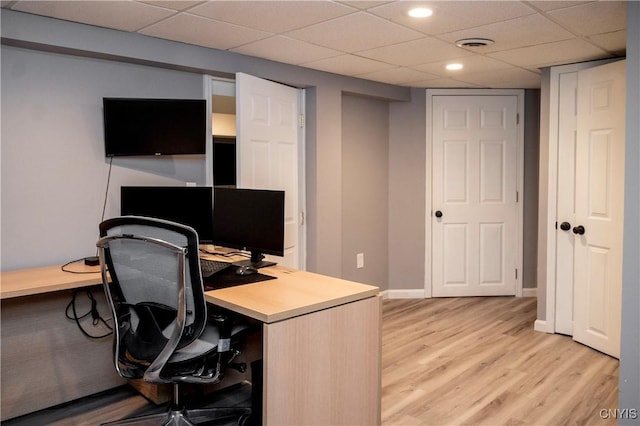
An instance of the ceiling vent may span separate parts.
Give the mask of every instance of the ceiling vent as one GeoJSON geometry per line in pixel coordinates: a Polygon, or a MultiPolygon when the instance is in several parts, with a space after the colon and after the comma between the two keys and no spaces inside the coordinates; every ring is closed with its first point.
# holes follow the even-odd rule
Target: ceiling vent
{"type": "Polygon", "coordinates": [[[455,44],[459,47],[482,47],[494,44],[494,40],[483,38],[466,38],[456,41],[455,44]]]}

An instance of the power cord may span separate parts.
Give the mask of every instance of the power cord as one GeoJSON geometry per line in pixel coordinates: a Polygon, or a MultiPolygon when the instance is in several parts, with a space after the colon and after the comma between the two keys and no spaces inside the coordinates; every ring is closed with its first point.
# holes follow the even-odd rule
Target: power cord
{"type": "Polygon", "coordinates": [[[94,297],[90,289],[85,289],[86,296],[91,302],[91,307],[89,311],[79,316],[77,313],[76,302],[77,295],[81,290],[74,290],[71,301],[70,301],[65,310],[65,314],[68,319],[74,320],[82,333],[86,336],[93,339],[98,339],[106,337],[113,334],[113,329],[107,322],[107,320],[103,319],[97,308],[97,301],[94,297]],[[82,319],[89,316],[91,315],[93,325],[96,326],[101,323],[111,331],[102,335],[92,335],[85,330],[80,321],[82,319]],[[70,310],[72,311],[72,315],[70,314],[70,310]]]}
{"type": "Polygon", "coordinates": [[[61,270],[64,272],[78,274],[93,274],[98,273],[95,271],[74,271],[66,268],[71,264],[83,261],[85,261],[86,257],[70,261],[61,266],[61,270]]]}

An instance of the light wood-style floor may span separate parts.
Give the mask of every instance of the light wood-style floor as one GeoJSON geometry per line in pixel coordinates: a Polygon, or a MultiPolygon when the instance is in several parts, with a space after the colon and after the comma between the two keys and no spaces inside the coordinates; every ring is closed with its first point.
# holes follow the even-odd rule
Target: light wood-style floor
{"type": "Polygon", "coordinates": [[[615,420],[602,420],[600,410],[617,408],[618,360],[575,342],[570,337],[536,332],[533,328],[536,315],[536,298],[487,297],[483,298],[456,298],[409,300],[385,300],[383,307],[382,390],[382,422],[384,426],[411,425],[592,425],[616,424],[615,420]]]}
{"type": "MultiPolygon", "coordinates": [[[[573,341],[569,337],[535,332],[533,326],[536,314],[536,298],[485,297],[406,300],[385,300],[383,304],[382,361],[382,426],[428,425],[614,425],[616,420],[602,420],[599,415],[601,409],[617,408],[618,376],[618,361],[573,341]]],[[[2,426],[35,425],[94,425],[124,417],[162,411],[165,407],[156,407],[127,387],[5,422],[2,426]]],[[[230,395],[219,396],[221,405],[245,405],[251,395],[246,387],[240,387],[230,395]]]]}

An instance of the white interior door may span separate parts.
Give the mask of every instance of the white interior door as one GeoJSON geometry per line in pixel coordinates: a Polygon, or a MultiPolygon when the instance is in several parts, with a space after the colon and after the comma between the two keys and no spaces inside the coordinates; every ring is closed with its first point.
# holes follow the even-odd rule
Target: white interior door
{"type": "Polygon", "coordinates": [[[436,297],[465,296],[515,295],[516,291],[518,252],[519,248],[517,194],[518,135],[517,126],[518,96],[433,96],[432,178],[432,295],[436,297]]]}
{"type": "Polygon", "coordinates": [[[237,159],[237,185],[239,188],[285,190],[285,258],[273,258],[280,264],[303,270],[302,253],[304,249],[300,242],[302,225],[299,219],[302,215],[301,205],[300,170],[301,133],[299,125],[301,112],[300,103],[300,91],[294,88],[241,73],[236,74],[237,131],[236,141],[237,159]]]}
{"type": "Polygon", "coordinates": [[[624,197],[625,104],[625,61],[620,61],[578,72],[578,116],[576,158],[576,222],[572,230],[576,232],[574,282],[574,329],[573,336],[575,340],[615,357],[619,357],[621,316],[622,252],[624,197]]]}
{"type": "Polygon", "coordinates": [[[556,291],[555,332],[569,335],[573,335],[573,308],[574,256],[575,236],[572,231],[575,221],[575,204],[576,164],[575,160],[577,129],[577,72],[570,72],[559,75],[558,117],[558,126],[557,214],[556,235],[556,291]]]}

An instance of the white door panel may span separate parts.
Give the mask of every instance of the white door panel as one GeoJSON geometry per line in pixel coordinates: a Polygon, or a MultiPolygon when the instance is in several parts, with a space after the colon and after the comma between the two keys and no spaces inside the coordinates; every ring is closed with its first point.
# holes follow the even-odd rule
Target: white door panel
{"type": "Polygon", "coordinates": [[[571,228],[576,225],[575,220],[576,148],[577,126],[577,72],[571,72],[560,75],[559,94],[558,100],[559,104],[558,141],[557,212],[556,251],[556,294],[555,331],[567,335],[573,335],[573,318],[574,248],[576,240],[571,228]]]}
{"type": "Polygon", "coordinates": [[[584,233],[576,235],[575,249],[574,290],[574,339],[615,357],[619,357],[621,312],[622,253],[624,196],[625,100],[625,61],[621,61],[578,72],[578,116],[576,158],[576,227],[584,226],[584,233]]]}
{"type": "Polygon", "coordinates": [[[435,297],[456,296],[514,295],[516,284],[515,274],[517,243],[517,129],[516,119],[518,102],[516,96],[433,96],[433,149],[432,153],[433,192],[433,210],[443,213],[441,217],[433,216],[432,237],[432,290],[435,297]]]}
{"type": "Polygon", "coordinates": [[[294,88],[244,74],[238,73],[236,77],[237,121],[237,186],[241,188],[285,190],[285,258],[273,258],[277,263],[300,269],[300,235],[299,170],[299,135],[298,118],[300,114],[299,91],[294,88]]]}

